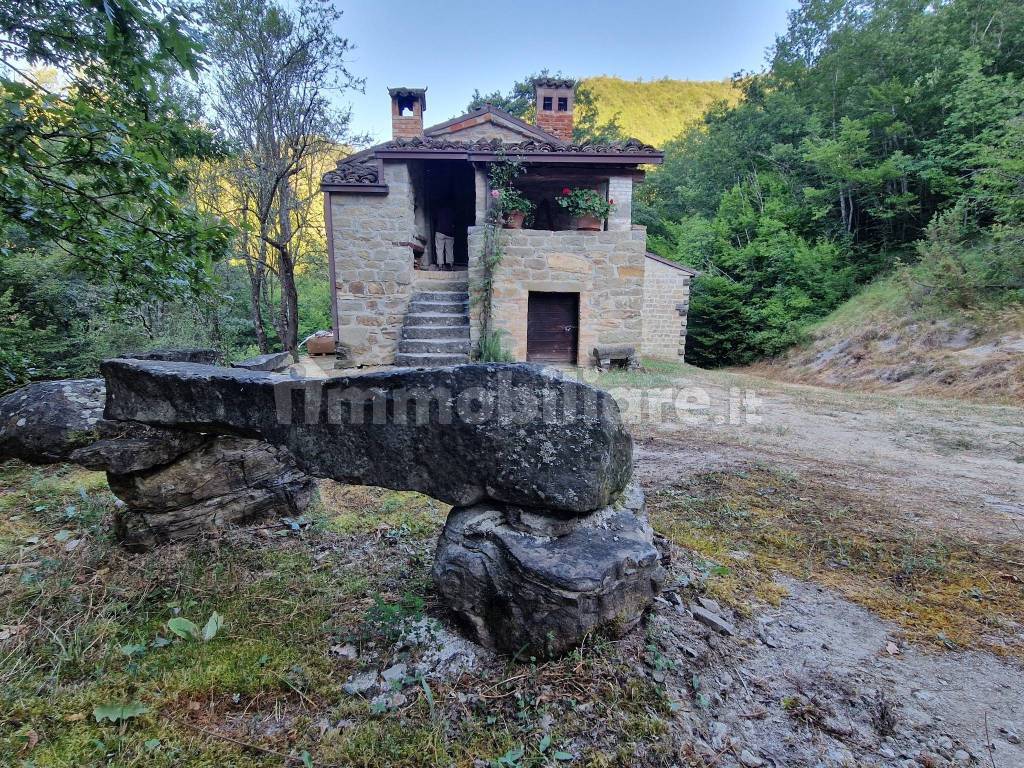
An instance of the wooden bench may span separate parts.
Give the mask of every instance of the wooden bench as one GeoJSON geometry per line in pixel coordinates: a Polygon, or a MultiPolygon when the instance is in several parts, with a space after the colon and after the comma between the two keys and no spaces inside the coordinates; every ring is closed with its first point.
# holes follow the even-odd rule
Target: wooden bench
{"type": "Polygon", "coordinates": [[[609,370],[613,367],[632,369],[639,369],[639,359],[634,346],[624,345],[616,346],[602,346],[596,347],[591,351],[598,369],[604,371],[609,370]]]}

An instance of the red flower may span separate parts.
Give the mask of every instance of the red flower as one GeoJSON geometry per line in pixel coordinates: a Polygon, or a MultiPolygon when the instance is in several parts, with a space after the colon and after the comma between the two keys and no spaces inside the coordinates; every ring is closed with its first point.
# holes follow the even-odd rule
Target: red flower
{"type": "Polygon", "coordinates": [[[564,187],[562,191],[562,196],[566,196],[571,194],[571,190],[568,187],[564,187]]]}
{"type": "Polygon", "coordinates": [[[614,199],[609,199],[609,204],[614,205],[615,202],[614,199]]]}

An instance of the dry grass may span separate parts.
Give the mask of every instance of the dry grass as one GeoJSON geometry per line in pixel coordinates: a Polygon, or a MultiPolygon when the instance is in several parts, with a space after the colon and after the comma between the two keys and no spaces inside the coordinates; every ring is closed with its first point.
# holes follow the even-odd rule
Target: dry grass
{"type": "Polygon", "coordinates": [[[774,601],[771,573],[778,571],[819,583],[899,624],[909,639],[947,648],[980,648],[1024,660],[1024,641],[1019,631],[1024,624],[1024,558],[1019,547],[974,541],[945,532],[931,532],[897,517],[892,508],[869,501],[844,488],[765,469],[736,473],[708,473],[648,497],[655,528],[671,539],[723,565],[725,578],[715,580],[717,596],[742,609],[751,600],[774,601]]]}

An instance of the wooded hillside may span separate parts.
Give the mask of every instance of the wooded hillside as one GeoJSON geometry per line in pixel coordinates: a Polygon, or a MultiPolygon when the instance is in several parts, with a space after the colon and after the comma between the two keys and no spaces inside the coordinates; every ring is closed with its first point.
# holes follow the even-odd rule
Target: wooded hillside
{"type": "Polygon", "coordinates": [[[617,116],[618,123],[626,135],[660,146],[690,126],[700,121],[706,111],[719,101],[734,104],[739,100],[740,92],[730,81],[697,81],[666,78],[648,81],[629,81],[609,76],[583,78],[580,85],[592,93],[596,104],[599,122],[606,123],[617,116]]]}
{"type": "Polygon", "coordinates": [[[903,276],[908,304],[937,314],[974,310],[999,311],[1024,299],[1024,6],[1017,0],[849,0],[806,0],[790,15],[789,30],[777,40],[765,73],[742,80],[743,99],[733,107],[711,109],[702,122],[668,144],[665,164],[650,175],[641,192],[644,207],[634,213],[648,228],[651,248],[703,270],[692,293],[687,359],[703,366],[744,363],[781,352],[806,338],[808,328],[876,277],[896,271],[903,276]]]}

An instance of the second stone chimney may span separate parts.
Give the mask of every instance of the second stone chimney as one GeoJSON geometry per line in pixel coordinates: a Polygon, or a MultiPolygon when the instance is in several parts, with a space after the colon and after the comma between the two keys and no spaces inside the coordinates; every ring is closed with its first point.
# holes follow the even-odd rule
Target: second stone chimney
{"type": "Polygon", "coordinates": [[[569,143],[573,140],[573,116],[575,80],[564,78],[537,78],[533,82],[535,88],[536,106],[536,124],[538,128],[554,135],[564,142],[569,143]]]}
{"type": "Polygon", "coordinates": [[[423,113],[426,108],[425,94],[427,88],[415,88],[397,87],[388,89],[391,100],[391,106],[393,138],[414,138],[423,136],[423,113]]]}

